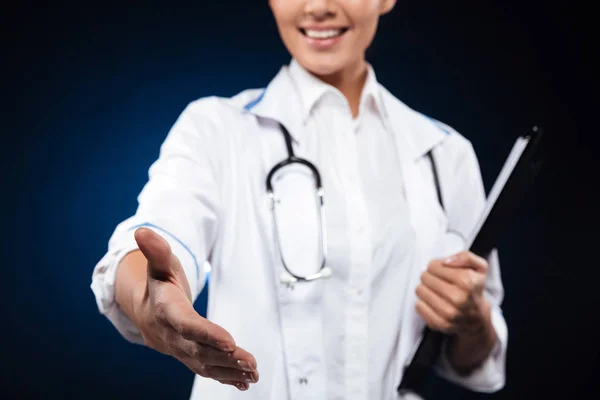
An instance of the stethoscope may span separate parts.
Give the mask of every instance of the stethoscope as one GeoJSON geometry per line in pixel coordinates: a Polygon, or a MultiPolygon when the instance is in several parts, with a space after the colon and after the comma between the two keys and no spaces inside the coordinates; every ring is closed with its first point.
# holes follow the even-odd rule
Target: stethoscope
{"type": "MultiPolygon", "coordinates": [[[[325,217],[324,194],[322,186],[321,176],[316,166],[307,160],[295,156],[292,145],[292,140],[288,130],[281,124],[279,124],[284,137],[288,155],[287,158],[275,165],[268,174],[266,180],[266,184],[267,192],[270,203],[275,233],[275,240],[280,258],[285,271],[280,275],[280,282],[291,288],[296,282],[309,282],[324,278],[329,278],[332,274],[332,270],[326,265],[327,261],[327,246],[325,217]],[[291,271],[285,261],[281,244],[282,243],[277,222],[277,215],[276,211],[278,200],[274,193],[272,182],[274,175],[283,168],[293,164],[299,164],[308,167],[312,173],[315,183],[316,194],[319,207],[319,219],[318,224],[319,236],[319,242],[321,253],[321,261],[319,270],[312,275],[304,276],[298,275],[291,271]]],[[[436,192],[440,206],[445,211],[440,182],[435,161],[431,150],[426,154],[431,164],[436,192]]],[[[452,235],[465,244],[467,239],[459,232],[451,229],[447,229],[447,233],[452,235]]]]}
{"type": "Polygon", "coordinates": [[[289,286],[299,282],[308,282],[317,280],[323,278],[329,278],[332,274],[331,269],[326,265],[327,261],[327,245],[325,215],[324,194],[322,186],[321,176],[316,166],[307,160],[297,157],[294,153],[291,136],[286,128],[280,123],[281,130],[284,137],[288,155],[287,158],[275,165],[268,174],[266,180],[266,187],[268,196],[270,203],[275,233],[275,240],[280,258],[285,271],[280,275],[280,282],[289,286]],[[319,206],[318,219],[319,242],[321,258],[320,267],[317,272],[310,275],[304,276],[298,275],[291,271],[284,258],[281,243],[280,231],[278,227],[276,211],[278,200],[274,193],[272,182],[274,175],[283,168],[293,164],[298,164],[303,165],[310,169],[314,179],[316,194],[316,199],[319,206]]]}

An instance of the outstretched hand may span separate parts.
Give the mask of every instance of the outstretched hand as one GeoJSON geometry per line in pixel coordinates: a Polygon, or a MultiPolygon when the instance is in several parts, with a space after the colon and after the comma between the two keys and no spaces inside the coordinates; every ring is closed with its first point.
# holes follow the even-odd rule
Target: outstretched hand
{"type": "Polygon", "coordinates": [[[203,377],[214,379],[224,384],[232,385],[241,390],[247,390],[250,384],[258,381],[257,362],[251,354],[237,346],[232,336],[223,328],[200,316],[194,309],[187,279],[180,263],[165,240],[150,229],[140,228],[135,232],[135,239],[147,262],[147,281],[145,287],[140,289],[134,313],[136,323],[147,346],[165,354],[173,356],[195,373],[203,377]]]}

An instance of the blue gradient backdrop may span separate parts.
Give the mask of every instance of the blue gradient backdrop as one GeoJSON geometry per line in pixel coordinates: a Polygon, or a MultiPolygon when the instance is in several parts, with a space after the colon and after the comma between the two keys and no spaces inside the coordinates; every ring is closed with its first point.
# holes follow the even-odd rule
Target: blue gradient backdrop
{"type": "MultiPolygon", "coordinates": [[[[98,312],[89,286],[93,267],[106,250],[107,241],[116,224],[135,211],[137,196],[167,132],[188,102],[209,95],[229,96],[249,87],[263,87],[289,59],[265,2],[230,1],[178,4],[179,9],[165,3],[93,7],[56,5],[52,8],[8,9],[5,14],[5,78],[2,83],[3,144],[2,171],[2,255],[3,261],[1,375],[3,398],[154,398],[187,399],[193,375],[173,359],[125,342],[98,312]]],[[[576,250],[592,245],[594,200],[587,174],[594,169],[591,146],[586,145],[586,115],[594,111],[584,98],[588,86],[585,32],[575,29],[586,24],[569,10],[534,0],[526,8],[515,1],[493,2],[400,2],[394,12],[382,20],[379,36],[369,55],[381,82],[407,104],[456,128],[472,141],[479,155],[486,188],[490,188],[516,136],[538,123],[548,128],[549,164],[523,207],[519,225],[500,246],[507,294],[504,308],[510,331],[507,388],[491,398],[533,398],[547,391],[561,397],[574,392],[588,395],[599,388],[593,377],[597,371],[598,351],[594,344],[583,352],[571,351],[573,342],[595,344],[593,332],[574,328],[599,322],[592,285],[582,278],[589,262],[576,250]]],[[[477,397],[433,379],[426,392],[445,398],[472,398],[477,397]]],[[[206,290],[195,305],[204,314],[206,290]]]]}

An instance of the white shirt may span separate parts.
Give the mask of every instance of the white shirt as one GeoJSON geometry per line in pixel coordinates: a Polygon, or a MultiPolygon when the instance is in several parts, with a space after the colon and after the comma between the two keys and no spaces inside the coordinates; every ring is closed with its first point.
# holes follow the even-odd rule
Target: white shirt
{"type": "Polygon", "coordinates": [[[323,329],[329,399],[344,399],[353,396],[375,399],[384,398],[382,390],[394,384],[395,372],[398,366],[396,347],[404,302],[408,273],[413,262],[414,234],[408,220],[408,212],[393,135],[386,127],[389,123],[385,113],[374,72],[370,68],[361,99],[358,118],[354,120],[346,99],[339,91],[315,78],[300,67],[298,63],[292,62],[289,72],[302,101],[305,136],[302,140],[305,153],[315,159],[323,177],[328,225],[329,265],[334,272],[325,285],[323,307],[323,329]]]}
{"type": "MultiPolygon", "coordinates": [[[[208,318],[228,330],[239,345],[257,357],[261,379],[245,393],[208,379],[196,377],[191,398],[246,399],[397,399],[396,387],[424,324],[414,311],[414,292],[420,273],[432,257],[449,254],[444,232],[449,225],[467,235],[485,199],[476,159],[468,142],[456,132],[409,109],[383,89],[371,68],[361,100],[359,117],[354,120],[343,94],[318,80],[293,61],[289,68],[285,66],[265,90],[248,90],[230,99],[207,98],[194,102],[183,112],[162,146],[160,156],[150,170],[150,178],[139,197],[137,214],[122,222],[111,237],[108,252],[94,269],[92,285],[100,309],[129,341],[142,343],[139,333],[114,302],[114,279],[116,267],[126,253],[136,248],[133,231],[144,224],[164,236],[183,265],[195,297],[201,292],[205,281],[204,260],[211,264],[208,318]],[[288,156],[278,122],[287,127],[293,137],[295,154],[314,163],[322,176],[325,199],[328,264],[334,274],[327,280],[296,284],[292,291],[278,281],[283,270],[275,242],[265,180],[270,168],[288,156]],[[421,161],[424,151],[437,146],[440,178],[446,182],[448,217],[440,209],[428,166],[421,161]],[[449,179],[458,170],[462,183],[449,179]],[[411,144],[408,132],[418,132],[411,144]]],[[[319,258],[315,240],[316,222],[313,181],[306,169],[292,168],[275,181],[275,193],[280,199],[279,223],[285,260],[296,273],[308,274],[317,270],[319,258]]],[[[458,378],[443,360],[438,369],[445,377],[475,390],[490,391],[503,387],[507,330],[499,308],[503,292],[496,258],[490,260],[489,296],[494,306],[493,322],[500,339],[498,345],[481,370],[467,378],[458,378]]]]}

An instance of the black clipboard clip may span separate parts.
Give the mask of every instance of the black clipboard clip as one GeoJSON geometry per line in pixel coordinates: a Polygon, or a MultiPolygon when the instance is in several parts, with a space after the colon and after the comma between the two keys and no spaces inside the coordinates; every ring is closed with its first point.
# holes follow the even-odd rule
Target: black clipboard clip
{"type": "MultiPolygon", "coordinates": [[[[516,210],[535,178],[541,170],[543,162],[540,150],[540,144],[543,134],[543,129],[535,125],[529,133],[518,137],[509,155],[488,196],[485,209],[473,230],[470,241],[467,246],[471,252],[485,258],[489,256],[508,227],[515,219],[516,210]]],[[[426,327],[421,340],[409,364],[405,367],[403,376],[397,388],[398,394],[402,396],[409,392],[418,393],[421,386],[430,370],[439,358],[445,338],[444,334],[426,327]]]]}

